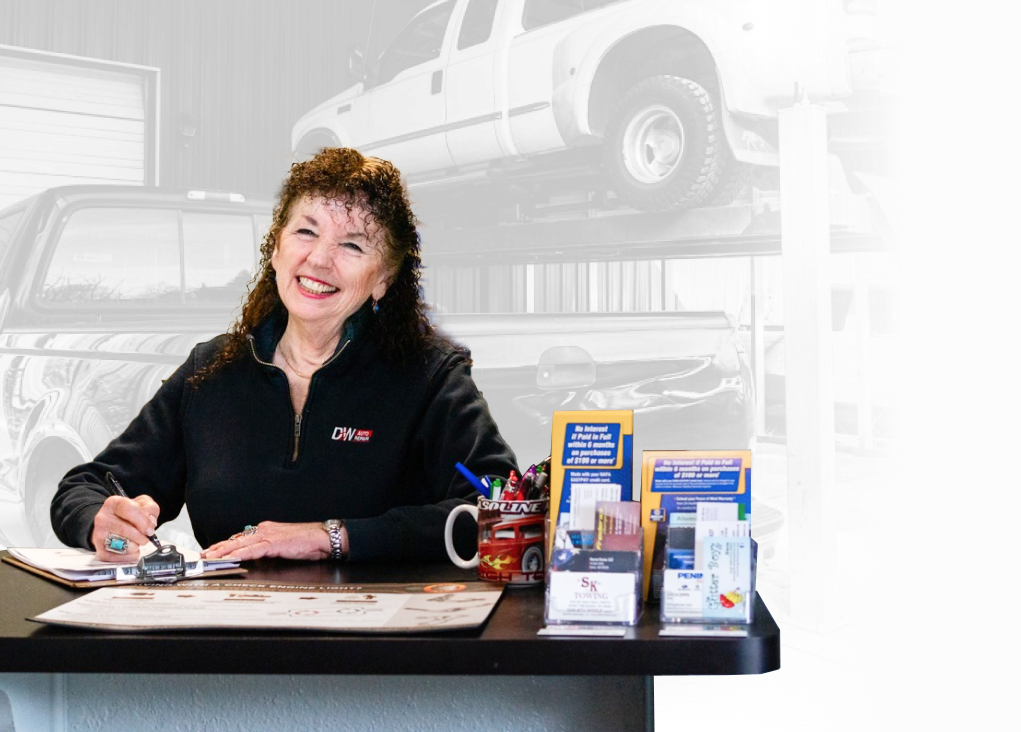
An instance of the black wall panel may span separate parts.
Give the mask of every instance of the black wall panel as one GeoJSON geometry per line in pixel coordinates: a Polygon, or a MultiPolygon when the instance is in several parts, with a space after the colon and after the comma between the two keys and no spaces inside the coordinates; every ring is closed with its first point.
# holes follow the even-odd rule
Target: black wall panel
{"type": "Polygon", "coordinates": [[[253,0],[0,0],[0,44],[156,67],[161,70],[160,117],[160,184],[168,187],[217,189],[273,195],[290,163],[290,130],[295,120],[312,107],[343,90],[348,83],[348,54],[354,46],[379,50],[415,12],[429,3],[418,0],[363,0],[302,0],[295,2],[253,0]],[[194,137],[183,134],[194,127],[194,137]]]}

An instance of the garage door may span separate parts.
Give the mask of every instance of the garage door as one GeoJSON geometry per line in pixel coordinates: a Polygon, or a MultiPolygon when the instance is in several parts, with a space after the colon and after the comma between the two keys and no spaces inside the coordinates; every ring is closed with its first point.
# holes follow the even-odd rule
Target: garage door
{"type": "Polygon", "coordinates": [[[155,184],[155,128],[158,73],[155,69],[0,47],[0,208],[49,187],[80,183],[155,184]]]}

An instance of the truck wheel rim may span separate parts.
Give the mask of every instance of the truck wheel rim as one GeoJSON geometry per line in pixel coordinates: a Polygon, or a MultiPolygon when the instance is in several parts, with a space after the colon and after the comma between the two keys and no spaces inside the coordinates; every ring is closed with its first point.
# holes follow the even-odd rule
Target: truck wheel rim
{"type": "Polygon", "coordinates": [[[648,184],[660,182],[667,178],[676,170],[683,155],[685,143],[683,127],[677,115],[668,107],[657,105],[644,108],[633,117],[625,129],[622,144],[623,161],[629,173],[639,182],[648,184]]]}

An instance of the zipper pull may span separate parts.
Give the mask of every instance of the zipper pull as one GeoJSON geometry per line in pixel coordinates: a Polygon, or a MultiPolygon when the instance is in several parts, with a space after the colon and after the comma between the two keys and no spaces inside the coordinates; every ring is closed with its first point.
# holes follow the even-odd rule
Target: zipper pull
{"type": "Polygon", "coordinates": [[[300,430],[301,422],[301,413],[295,414],[294,433],[294,443],[292,455],[292,463],[297,460],[299,449],[300,430]]]}

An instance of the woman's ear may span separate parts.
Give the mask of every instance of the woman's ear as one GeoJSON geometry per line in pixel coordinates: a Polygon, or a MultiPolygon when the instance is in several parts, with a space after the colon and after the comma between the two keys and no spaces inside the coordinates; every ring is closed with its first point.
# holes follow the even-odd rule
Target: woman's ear
{"type": "Polygon", "coordinates": [[[272,237],[270,241],[272,249],[271,252],[270,262],[275,272],[277,265],[276,258],[279,252],[278,240],[277,237],[272,237]]]}
{"type": "Polygon", "coordinates": [[[389,278],[384,278],[374,287],[371,294],[374,301],[380,301],[386,293],[390,285],[389,278]]]}

